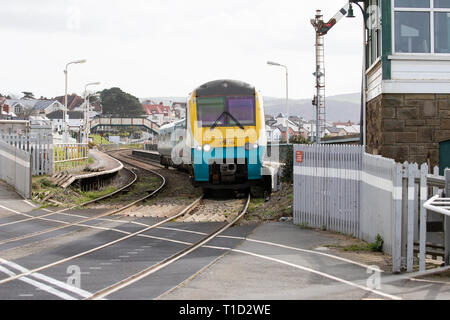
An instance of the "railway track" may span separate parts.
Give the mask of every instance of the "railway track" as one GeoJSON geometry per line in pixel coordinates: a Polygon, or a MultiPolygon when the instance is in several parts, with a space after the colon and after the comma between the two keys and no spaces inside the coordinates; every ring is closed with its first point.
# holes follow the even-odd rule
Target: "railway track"
{"type": "Polygon", "coordinates": [[[61,214],[75,209],[84,207],[86,206],[114,196],[115,195],[120,193],[135,184],[138,178],[136,174],[131,170],[125,168],[123,169],[127,171],[132,175],[133,179],[129,183],[124,186],[113,192],[95,199],[82,203],[78,205],[63,209],[43,215],[37,217],[21,213],[21,215],[30,217],[29,218],[17,221],[6,223],[0,224],[0,227],[6,226],[10,226],[16,224],[49,217],[53,215],[61,214]]]}
{"type": "MultiPolygon", "coordinates": [[[[166,179],[161,175],[153,171],[147,170],[161,179],[161,185],[155,190],[149,194],[121,207],[121,208],[106,212],[106,213],[87,218],[71,223],[64,223],[63,225],[35,232],[20,236],[7,239],[0,241],[0,245],[27,239],[52,232],[64,229],[73,226],[77,226],[92,221],[107,217],[124,211],[152,197],[162,190],[166,183],[166,179]]],[[[135,184],[138,178],[136,174],[133,171],[129,170],[133,175],[133,181],[120,189],[107,195],[82,204],[40,216],[21,220],[15,223],[24,222],[34,220],[42,220],[59,223],[62,222],[53,219],[49,219],[49,217],[66,212],[73,209],[80,208],[107,198],[110,198],[135,184]]],[[[5,225],[0,225],[1,227],[5,225]]]]}
{"type": "Polygon", "coordinates": [[[220,227],[197,242],[189,246],[183,250],[169,257],[158,263],[151,266],[140,272],[109,287],[97,292],[85,300],[95,300],[102,299],[109,295],[122,289],[154,273],[172,264],[206,244],[233,226],[242,219],[247,212],[251,199],[249,194],[248,198],[243,209],[234,220],[220,227]]]}
{"type": "MultiPolygon", "coordinates": [[[[129,285],[142,279],[175,262],[204,245],[224,232],[238,222],[246,214],[250,201],[250,194],[243,208],[232,221],[221,226],[213,232],[207,234],[199,241],[189,246],[183,250],[145,269],[140,272],[95,293],[86,299],[101,299],[110,294],[124,288],[129,285]]],[[[142,230],[132,233],[119,230],[113,230],[127,234],[119,239],[106,243],[94,248],[60,260],[45,265],[2,280],[0,280],[0,285],[29,276],[62,264],[66,263],[98,251],[103,250],[114,245],[139,236],[152,238],[143,233],[158,228],[173,221],[191,212],[199,206],[203,202],[203,197],[199,197],[174,216],[152,225],[146,225],[142,223],[137,224],[144,226],[142,230]]],[[[126,163],[136,166],[140,161],[135,160],[127,160],[126,163]]],[[[145,171],[150,169],[140,167],[145,171]]],[[[74,225],[80,224],[82,222],[76,222],[74,225]]],[[[96,228],[92,226],[85,226],[87,227],[96,228]]],[[[100,217],[95,217],[94,220],[100,217]]],[[[161,190],[163,186],[158,189],[161,190]]]]}
{"type": "MultiPolygon", "coordinates": [[[[233,221],[222,226],[215,231],[209,234],[196,243],[168,258],[116,284],[100,291],[88,298],[91,299],[100,299],[129,285],[175,262],[204,245],[224,232],[238,222],[246,213],[251,199],[249,195],[244,207],[244,208],[233,221]]],[[[29,276],[34,274],[87,255],[107,248],[119,243],[140,235],[146,232],[160,227],[188,213],[196,208],[201,202],[204,197],[200,197],[193,202],[178,214],[153,225],[148,226],[141,230],[127,235],[121,238],[83,252],[34,269],[2,280],[0,280],[0,285],[29,276]]]]}

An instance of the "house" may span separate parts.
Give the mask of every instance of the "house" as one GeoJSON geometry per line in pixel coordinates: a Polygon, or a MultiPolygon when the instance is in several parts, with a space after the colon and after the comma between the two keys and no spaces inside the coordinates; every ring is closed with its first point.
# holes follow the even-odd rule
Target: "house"
{"type": "Polygon", "coordinates": [[[288,125],[291,130],[292,131],[296,133],[299,131],[299,126],[293,122],[289,120],[288,120],[286,116],[282,114],[280,114],[275,118],[276,122],[271,126],[283,126],[286,130],[286,128],[288,125]]]}
{"type": "Polygon", "coordinates": [[[63,130],[64,126],[64,122],[63,111],[61,110],[57,111],[55,111],[47,115],[46,117],[49,119],[52,126],[52,131],[55,132],[61,133],[63,130]]]}
{"type": "Polygon", "coordinates": [[[43,114],[45,115],[53,112],[58,110],[62,110],[64,106],[56,100],[51,100],[43,98],[41,99],[8,99],[7,102],[10,106],[14,113],[18,115],[28,113],[26,114],[36,115],[43,114]]]}
{"type": "Polygon", "coordinates": [[[173,122],[176,119],[174,113],[172,113],[171,109],[169,106],[165,106],[162,102],[159,104],[152,104],[152,102],[148,100],[142,105],[144,111],[147,116],[148,120],[149,120],[161,126],[165,124],[173,122]]]}
{"type": "MultiPolygon", "coordinates": [[[[79,108],[84,102],[84,98],[75,94],[70,94],[72,95],[68,95],[67,100],[67,107],[69,111],[74,111],[75,108],[79,108]]],[[[63,105],[65,105],[65,96],[60,96],[53,99],[51,100],[55,100],[59,102],[63,105]]]]}
{"type": "Polygon", "coordinates": [[[333,127],[326,127],[324,136],[336,137],[339,136],[345,136],[346,134],[345,130],[341,128],[333,127]]]}
{"type": "Polygon", "coordinates": [[[82,101],[84,102],[79,106],[72,109],[71,111],[76,112],[80,112],[84,114],[86,107],[87,106],[89,110],[88,113],[88,119],[91,120],[96,117],[102,114],[102,108],[100,104],[96,103],[91,103],[87,101],[86,102],[82,101]]]}
{"type": "Polygon", "coordinates": [[[8,103],[6,98],[4,97],[0,97],[0,119],[5,120],[10,120],[16,116],[14,112],[12,112],[12,109],[8,103]]]}
{"type": "Polygon", "coordinates": [[[266,129],[267,141],[269,143],[279,143],[282,139],[282,134],[281,130],[277,127],[272,127],[268,125],[266,125],[266,129]]]}
{"type": "Polygon", "coordinates": [[[12,112],[13,112],[17,115],[23,114],[25,112],[33,109],[38,100],[33,100],[13,99],[7,99],[6,101],[10,107],[12,112]]]}
{"type": "Polygon", "coordinates": [[[341,128],[342,129],[345,131],[346,135],[355,135],[360,134],[360,126],[358,125],[354,125],[350,126],[346,126],[341,128]]]}
{"type": "MultiPolygon", "coordinates": [[[[68,128],[70,131],[79,132],[80,128],[84,123],[84,113],[75,111],[70,111],[66,115],[68,124],[68,128]]],[[[62,132],[64,125],[64,121],[63,110],[58,110],[47,115],[47,117],[51,123],[53,132],[62,132]]]]}
{"type": "Polygon", "coordinates": [[[32,109],[36,110],[39,114],[43,114],[45,115],[53,112],[59,110],[63,110],[64,107],[59,101],[55,100],[36,100],[36,102],[32,109]]]}
{"type": "Polygon", "coordinates": [[[364,6],[367,10],[379,6],[381,10],[373,10],[372,15],[368,20],[371,24],[367,29],[368,34],[366,63],[365,116],[362,124],[366,148],[371,153],[394,159],[398,162],[406,161],[420,163],[428,163],[432,166],[439,165],[442,175],[445,168],[450,166],[450,28],[450,7],[447,1],[430,0],[418,1],[366,0],[364,6]]]}
{"type": "Polygon", "coordinates": [[[332,126],[339,128],[346,127],[350,127],[354,125],[355,124],[351,121],[347,121],[349,122],[336,122],[332,123],[332,126]]]}
{"type": "Polygon", "coordinates": [[[172,111],[176,119],[182,119],[186,118],[187,103],[181,103],[177,102],[172,104],[172,111]]]}

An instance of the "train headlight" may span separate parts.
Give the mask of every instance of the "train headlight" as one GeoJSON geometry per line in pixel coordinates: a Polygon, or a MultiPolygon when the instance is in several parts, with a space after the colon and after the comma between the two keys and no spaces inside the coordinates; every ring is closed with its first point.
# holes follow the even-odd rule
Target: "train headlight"
{"type": "Polygon", "coordinates": [[[245,149],[248,151],[252,150],[250,149],[255,149],[255,150],[259,148],[259,147],[258,143],[253,144],[247,143],[246,142],[245,149]]]}
{"type": "Polygon", "coordinates": [[[197,149],[197,151],[201,152],[202,151],[202,147],[200,146],[198,146],[197,149]]]}
{"type": "Polygon", "coordinates": [[[211,150],[211,146],[209,144],[205,144],[203,147],[203,151],[206,152],[210,152],[211,150]]]}

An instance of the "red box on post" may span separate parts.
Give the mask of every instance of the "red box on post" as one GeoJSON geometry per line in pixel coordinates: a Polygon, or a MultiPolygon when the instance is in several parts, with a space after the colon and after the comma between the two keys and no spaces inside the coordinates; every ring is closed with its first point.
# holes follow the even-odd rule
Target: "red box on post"
{"type": "Polygon", "coordinates": [[[302,163],[303,161],[303,151],[297,151],[296,154],[296,159],[297,163],[302,163]]]}

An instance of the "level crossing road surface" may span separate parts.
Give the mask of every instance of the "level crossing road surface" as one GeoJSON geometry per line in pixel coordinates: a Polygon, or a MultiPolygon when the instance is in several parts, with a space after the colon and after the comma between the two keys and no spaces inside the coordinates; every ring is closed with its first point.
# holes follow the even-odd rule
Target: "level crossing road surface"
{"type": "MultiPolygon", "coordinates": [[[[333,242],[333,237],[323,232],[301,229],[291,223],[267,223],[259,225],[244,225],[230,229],[204,246],[166,267],[117,291],[112,290],[104,299],[207,299],[227,299],[234,300],[257,299],[350,299],[450,299],[450,283],[411,280],[409,276],[381,273],[379,285],[374,277],[373,266],[334,255],[324,250],[324,245],[333,242]]],[[[167,258],[199,240],[218,227],[218,223],[179,223],[173,222],[117,244],[0,285],[0,300],[27,300],[84,299],[167,258]]],[[[91,221],[82,226],[73,226],[27,239],[0,244],[0,281],[15,276],[118,239],[125,235],[141,230],[144,225],[151,225],[160,221],[155,218],[132,218],[121,216],[115,216],[91,221]]],[[[18,196],[6,185],[0,182],[0,243],[7,239],[57,226],[64,222],[69,223],[77,221],[77,217],[91,217],[104,212],[100,210],[79,209],[49,217],[49,220],[37,219],[16,223],[20,220],[50,213],[47,209],[39,209],[18,196]]]]}

